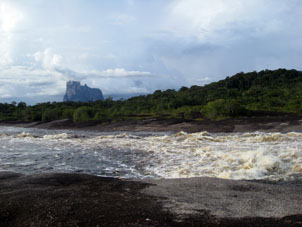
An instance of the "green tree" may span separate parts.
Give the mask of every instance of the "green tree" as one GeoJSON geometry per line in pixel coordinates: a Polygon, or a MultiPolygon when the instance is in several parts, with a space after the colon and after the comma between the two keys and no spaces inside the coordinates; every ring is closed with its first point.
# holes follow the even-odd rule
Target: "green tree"
{"type": "Polygon", "coordinates": [[[72,121],[74,113],[74,109],[69,108],[67,109],[63,109],[62,115],[61,118],[66,119],[71,119],[72,121]]]}
{"type": "Polygon", "coordinates": [[[95,112],[95,109],[91,107],[84,106],[77,108],[74,112],[73,117],[73,121],[76,122],[87,122],[93,120],[95,112]]]}
{"type": "Polygon", "coordinates": [[[217,99],[217,100],[210,102],[202,108],[202,112],[207,118],[214,119],[226,117],[237,116],[244,115],[248,112],[246,110],[238,101],[232,100],[217,99]]]}
{"type": "Polygon", "coordinates": [[[59,110],[57,109],[46,109],[42,114],[42,121],[46,122],[55,120],[59,119],[60,113],[59,115],[59,110]]]}

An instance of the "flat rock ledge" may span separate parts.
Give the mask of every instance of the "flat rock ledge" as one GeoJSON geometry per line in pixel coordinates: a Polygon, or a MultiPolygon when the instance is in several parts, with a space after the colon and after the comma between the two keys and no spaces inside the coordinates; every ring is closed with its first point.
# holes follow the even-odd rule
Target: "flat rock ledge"
{"type": "Polygon", "coordinates": [[[116,178],[100,177],[82,174],[51,173],[47,174],[25,175],[8,172],[0,172],[0,226],[65,226],[190,226],[302,226],[302,182],[273,183],[225,180],[212,178],[202,178],[159,180],[124,180],[116,178]]]}
{"type": "Polygon", "coordinates": [[[58,129],[85,130],[103,132],[119,132],[123,131],[132,132],[177,132],[182,131],[192,133],[203,131],[207,131],[212,133],[253,132],[257,131],[268,132],[279,132],[283,133],[288,132],[302,132],[302,115],[283,115],[281,116],[256,116],[232,118],[218,121],[206,120],[196,120],[174,119],[156,119],[134,120],[126,120],[118,122],[102,122],[104,123],[98,122],[74,123],[71,120],[65,119],[48,122],[31,122],[29,123],[17,121],[13,122],[0,122],[0,126],[12,126],[25,128],[58,129]]]}

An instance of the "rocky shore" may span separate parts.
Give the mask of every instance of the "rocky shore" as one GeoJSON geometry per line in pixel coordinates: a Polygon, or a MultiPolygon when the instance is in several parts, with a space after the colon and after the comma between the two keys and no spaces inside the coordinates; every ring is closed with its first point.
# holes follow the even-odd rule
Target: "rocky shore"
{"type": "Polygon", "coordinates": [[[176,179],[168,180],[124,180],[116,178],[106,178],[82,174],[54,174],[24,175],[15,173],[4,172],[0,174],[0,226],[81,226],[254,226],[302,226],[302,182],[289,182],[285,184],[275,184],[260,182],[238,181],[209,178],[176,179]]]}
{"type": "Polygon", "coordinates": [[[302,132],[302,115],[292,115],[280,114],[282,115],[271,116],[273,115],[265,116],[256,116],[225,119],[220,121],[206,120],[167,119],[162,118],[156,119],[134,120],[128,120],[113,122],[102,122],[74,123],[70,120],[66,119],[49,122],[33,122],[29,123],[19,122],[2,122],[0,125],[35,128],[52,129],[63,129],[103,131],[158,131],[156,132],[164,131],[175,132],[184,131],[190,133],[198,132],[202,131],[230,133],[231,132],[251,132],[255,131],[272,132],[292,132],[290,131],[302,132]]]}
{"type": "MultiPolygon", "coordinates": [[[[272,226],[302,226],[302,182],[301,177],[291,182],[239,181],[208,178],[172,179],[152,180],[128,180],[116,178],[106,178],[83,174],[54,173],[34,175],[26,175],[8,172],[0,172],[0,227],[21,226],[132,226],[272,226]]],[[[1,123],[4,125],[50,129],[68,129],[106,131],[163,131],[176,132],[180,131],[193,132],[205,131],[214,132],[250,132],[254,131],[277,132],[302,131],[302,116],[290,115],[267,117],[263,116],[244,118],[229,119],[218,121],[191,121],[179,119],[154,119],[108,123],[104,124],[96,123],[75,124],[68,120],[62,120],[45,123],[37,122],[27,123],[19,122],[1,123]]]]}

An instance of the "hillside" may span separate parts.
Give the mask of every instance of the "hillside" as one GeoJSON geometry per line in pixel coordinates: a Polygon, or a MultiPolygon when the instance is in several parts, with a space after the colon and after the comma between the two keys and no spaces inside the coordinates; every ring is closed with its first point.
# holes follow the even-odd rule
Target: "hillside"
{"type": "Polygon", "coordinates": [[[237,116],[250,116],[262,111],[273,113],[293,113],[298,114],[302,113],[302,72],[295,70],[277,69],[279,70],[266,70],[258,72],[240,73],[222,80],[203,86],[182,87],[178,91],[170,89],[163,91],[157,90],[152,94],[134,97],[126,100],[113,101],[110,97],[103,101],[83,103],[79,102],[43,103],[32,106],[28,106],[24,103],[0,104],[0,121],[18,120],[25,121],[47,121],[70,118],[75,122],[100,121],[106,121],[132,119],[141,119],[158,117],[192,119],[199,119],[203,118],[218,119],[237,116]]]}

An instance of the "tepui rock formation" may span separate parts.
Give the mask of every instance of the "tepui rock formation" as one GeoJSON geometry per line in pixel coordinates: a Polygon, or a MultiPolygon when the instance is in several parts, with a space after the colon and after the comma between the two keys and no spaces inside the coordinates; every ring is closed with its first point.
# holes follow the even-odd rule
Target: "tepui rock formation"
{"type": "Polygon", "coordinates": [[[104,100],[104,98],[101,90],[97,88],[91,88],[86,85],[86,83],[83,87],[79,81],[68,81],[66,85],[66,93],[64,96],[63,101],[73,101],[86,102],[91,101],[104,100]]]}

